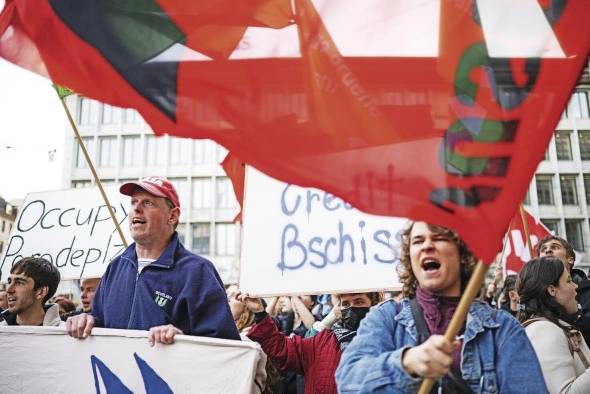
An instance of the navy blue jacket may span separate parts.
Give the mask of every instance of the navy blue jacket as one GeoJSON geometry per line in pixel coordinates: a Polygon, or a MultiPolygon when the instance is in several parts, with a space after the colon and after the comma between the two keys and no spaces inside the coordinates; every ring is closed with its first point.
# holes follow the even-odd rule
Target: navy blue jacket
{"type": "Polygon", "coordinates": [[[186,250],[175,232],[170,242],[159,258],[146,267],[138,274],[137,257],[134,242],[122,254],[111,261],[96,291],[92,309],[96,327],[148,330],[154,326],[172,324],[182,330],[184,334],[239,340],[240,337],[230,311],[226,295],[219,275],[211,262],[186,250]]]}

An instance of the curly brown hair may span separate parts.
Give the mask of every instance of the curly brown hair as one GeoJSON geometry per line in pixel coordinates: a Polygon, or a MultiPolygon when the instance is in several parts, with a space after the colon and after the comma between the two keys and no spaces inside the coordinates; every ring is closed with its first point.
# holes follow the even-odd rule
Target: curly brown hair
{"type": "MultiPolygon", "coordinates": [[[[410,256],[410,235],[413,227],[416,222],[410,221],[402,232],[400,262],[397,268],[399,279],[402,284],[402,293],[404,297],[413,298],[415,295],[417,280],[412,270],[410,256]]],[[[464,241],[459,236],[456,232],[448,228],[435,225],[427,224],[430,231],[446,236],[454,243],[458,246],[461,266],[461,285],[464,286],[467,282],[477,262],[477,259],[468,248],[464,241]]]]}

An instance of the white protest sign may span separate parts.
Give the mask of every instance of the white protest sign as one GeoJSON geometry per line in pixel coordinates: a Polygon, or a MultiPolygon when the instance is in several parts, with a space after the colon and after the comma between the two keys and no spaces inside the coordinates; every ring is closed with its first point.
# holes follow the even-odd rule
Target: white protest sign
{"type": "Polygon", "coordinates": [[[148,346],[147,331],[98,329],[94,328],[89,339],[79,340],[67,336],[64,328],[52,327],[14,327],[2,326],[0,330],[0,353],[7,362],[3,364],[0,390],[3,394],[16,393],[22,394],[29,393],[137,393],[155,394],[206,393],[252,393],[255,369],[263,356],[259,345],[253,342],[186,336],[176,336],[174,344],[148,346]]]}
{"type": "MultiPolygon", "coordinates": [[[[110,260],[124,250],[123,244],[97,187],[35,193],[28,194],[23,203],[10,236],[0,260],[1,277],[4,282],[8,278],[12,265],[23,257],[36,255],[47,259],[59,269],[62,279],[74,279],[84,277],[101,277],[110,260]]],[[[127,216],[130,205],[130,198],[119,193],[117,185],[104,188],[128,243],[132,242],[129,232],[127,216]]]]}
{"type": "Polygon", "coordinates": [[[396,269],[399,252],[399,235],[407,220],[403,218],[386,217],[364,214],[330,194],[317,189],[303,188],[277,181],[248,166],[246,176],[244,200],[242,249],[239,284],[241,290],[248,293],[263,296],[283,294],[315,294],[402,288],[398,281],[396,269]]]}

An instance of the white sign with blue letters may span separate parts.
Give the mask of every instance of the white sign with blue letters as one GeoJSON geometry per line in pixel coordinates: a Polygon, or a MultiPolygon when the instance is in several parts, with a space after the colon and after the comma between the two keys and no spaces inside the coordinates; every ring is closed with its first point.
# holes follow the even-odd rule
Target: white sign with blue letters
{"type": "Polygon", "coordinates": [[[282,294],[310,294],[356,292],[385,289],[400,289],[396,269],[399,258],[399,236],[408,219],[370,215],[355,209],[335,196],[317,189],[300,187],[275,180],[252,168],[247,167],[244,202],[242,248],[239,285],[241,290],[253,295],[266,296],[282,294]]]}

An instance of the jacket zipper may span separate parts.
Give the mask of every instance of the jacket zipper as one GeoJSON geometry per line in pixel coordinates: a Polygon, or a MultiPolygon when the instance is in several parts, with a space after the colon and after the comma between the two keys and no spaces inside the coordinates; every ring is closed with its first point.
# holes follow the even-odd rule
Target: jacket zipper
{"type": "MultiPolygon", "coordinates": [[[[128,320],[127,329],[132,329],[131,324],[133,320],[136,302],[137,285],[139,280],[140,275],[149,267],[169,268],[169,267],[165,265],[159,264],[152,262],[152,263],[144,267],[142,271],[140,273],[139,268],[137,268],[136,280],[135,278],[135,280],[133,294],[132,306],[129,318],[128,320]]],[[[138,263],[137,266],[138,267],[138,263]]]]}

